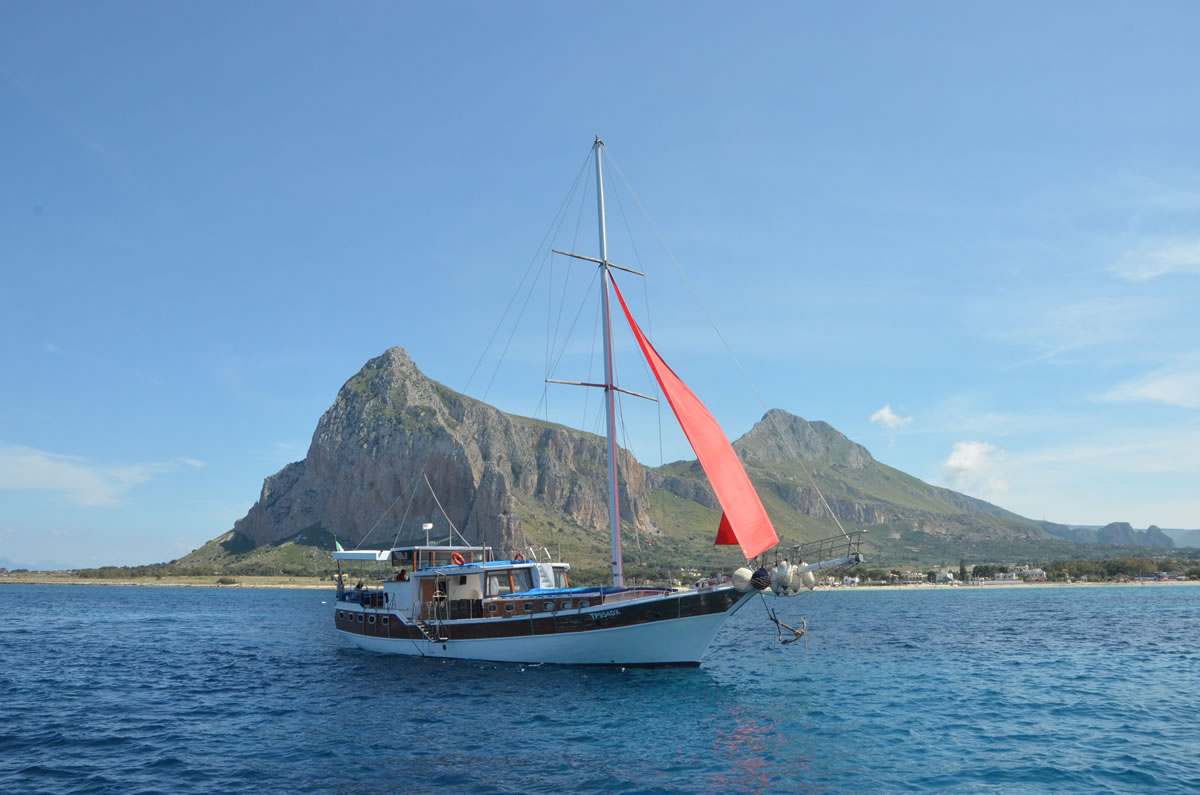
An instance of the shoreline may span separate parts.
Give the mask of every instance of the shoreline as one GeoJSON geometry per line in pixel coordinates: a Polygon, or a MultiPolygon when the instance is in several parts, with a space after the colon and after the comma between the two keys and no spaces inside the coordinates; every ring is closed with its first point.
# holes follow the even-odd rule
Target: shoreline
{"type": "Polygon", "coordinates": [[[979,585],[970,585],[939,583],[930,583],[895,585],[869,585],[847,586],[841,585],[817,588],[824,591],[899,591],[922,590],[982,590],[1093,587],[1110,586],[1177,586],[1200,585],[1200,580],[1157,580],[1153,581],[1135,581],[1123,582],[1101,581],[1077,582],[990,582],[979,585]]]}
{"type": "Polygon", "coordinates": [[[223,588],[260,588],[277,589],[336,590],[336,584],[331,580],[315,577],[301,577],[246,575],[180,576],[157,578],[114,579],[80,578],[56,572],[31,572],[16,574],[0,575],[0,585],[47,585],[145,587],[200,587],[223,588]],[[233,583],[217,582],[223,578],[234,579],[233,583]]]}
{"type": "MultiPolygon", "coordinates": [[[[251,588],[322,590],[336,590],[335,582],[323,578],[249,575],[214,575],[208,576],[129,579],[82,579],[55,572],[32,572],[16,574],[0,575],[0,585],[60,585],[83,586],[251,588]],[[235,583],[219,583],[220,578],[235,579],[235,583]]],[[[1157,580],[1121,582],[990,582],[979,585],[929,583],[894,585],[820,586],[814,591],[923,591],[946,590],[983,590],[1125,586],[1173,586],[1200,585],[1200,580],[1157,580]]]]}

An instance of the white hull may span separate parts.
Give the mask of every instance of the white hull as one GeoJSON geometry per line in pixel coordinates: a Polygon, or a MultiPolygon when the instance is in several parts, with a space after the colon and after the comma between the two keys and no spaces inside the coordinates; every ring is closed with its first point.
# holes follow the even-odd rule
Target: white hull
{"type": "Polygon", "coordinates": [[[668,665],[697,666],[715,636],[728,618],[749,600],[742,597],[726,611],[701,615],[666,619],[645,623],[575,632],[493,638],[431,640],[371,636],[342,630],[337,630],[361,648],[377,652],[415,656],[482,661],[598,665],[668,665]]]}

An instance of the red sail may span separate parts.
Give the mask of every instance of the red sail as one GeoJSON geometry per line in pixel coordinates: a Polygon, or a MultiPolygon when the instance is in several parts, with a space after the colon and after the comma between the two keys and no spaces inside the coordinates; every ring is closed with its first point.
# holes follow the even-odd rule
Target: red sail
{"type": "Polygon", "coordinates": [[[753,558],[778,543],[778,536],[744,468],[721,428],[704,405],[661,358],[635,322],[614,279],[613,288],[637,340],[713,488],[724,511],[716,543],[739,544],[747,559],[753,558]]]}

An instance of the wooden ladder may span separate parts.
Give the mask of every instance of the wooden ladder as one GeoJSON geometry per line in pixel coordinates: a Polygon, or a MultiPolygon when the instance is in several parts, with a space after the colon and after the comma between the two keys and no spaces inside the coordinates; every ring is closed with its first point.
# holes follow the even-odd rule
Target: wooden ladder
{"type": "Polygon", "coordinates": [[[412,621],[418,628],[429,642],[443,642],[448,640],[448,636],[446,636],[442,633],[440,625],[438,627],[438,637],[433,636],[424,621],[419,618],[414,617],[412,621]]]}

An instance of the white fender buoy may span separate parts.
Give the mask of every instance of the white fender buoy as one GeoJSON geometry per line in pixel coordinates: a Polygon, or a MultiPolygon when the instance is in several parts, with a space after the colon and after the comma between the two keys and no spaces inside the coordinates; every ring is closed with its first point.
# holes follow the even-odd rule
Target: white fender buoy
{"type": "Polygon", "coordinates": [[[740,592],[746,592],[750,590],[751,586],[750,582],[753,572],[747,568],[741,567],[734,571],[732,575],[732,584],[734,588],[740,592]]]}
{"type": "Polygon", "coordinates": [[[792,572],[791,576],[790,589],[798,593],[802,590],[814,590],[816,582],[812,571],[799,571],[799,566],[792,572]]]}
{"type": "Polygon", "coordinates": [[[791,565],[786,561],[782,561],[772,570],[771,585],[772,589],[776,595],[782,595],[790,587],[791,569],[791,565]]]}

